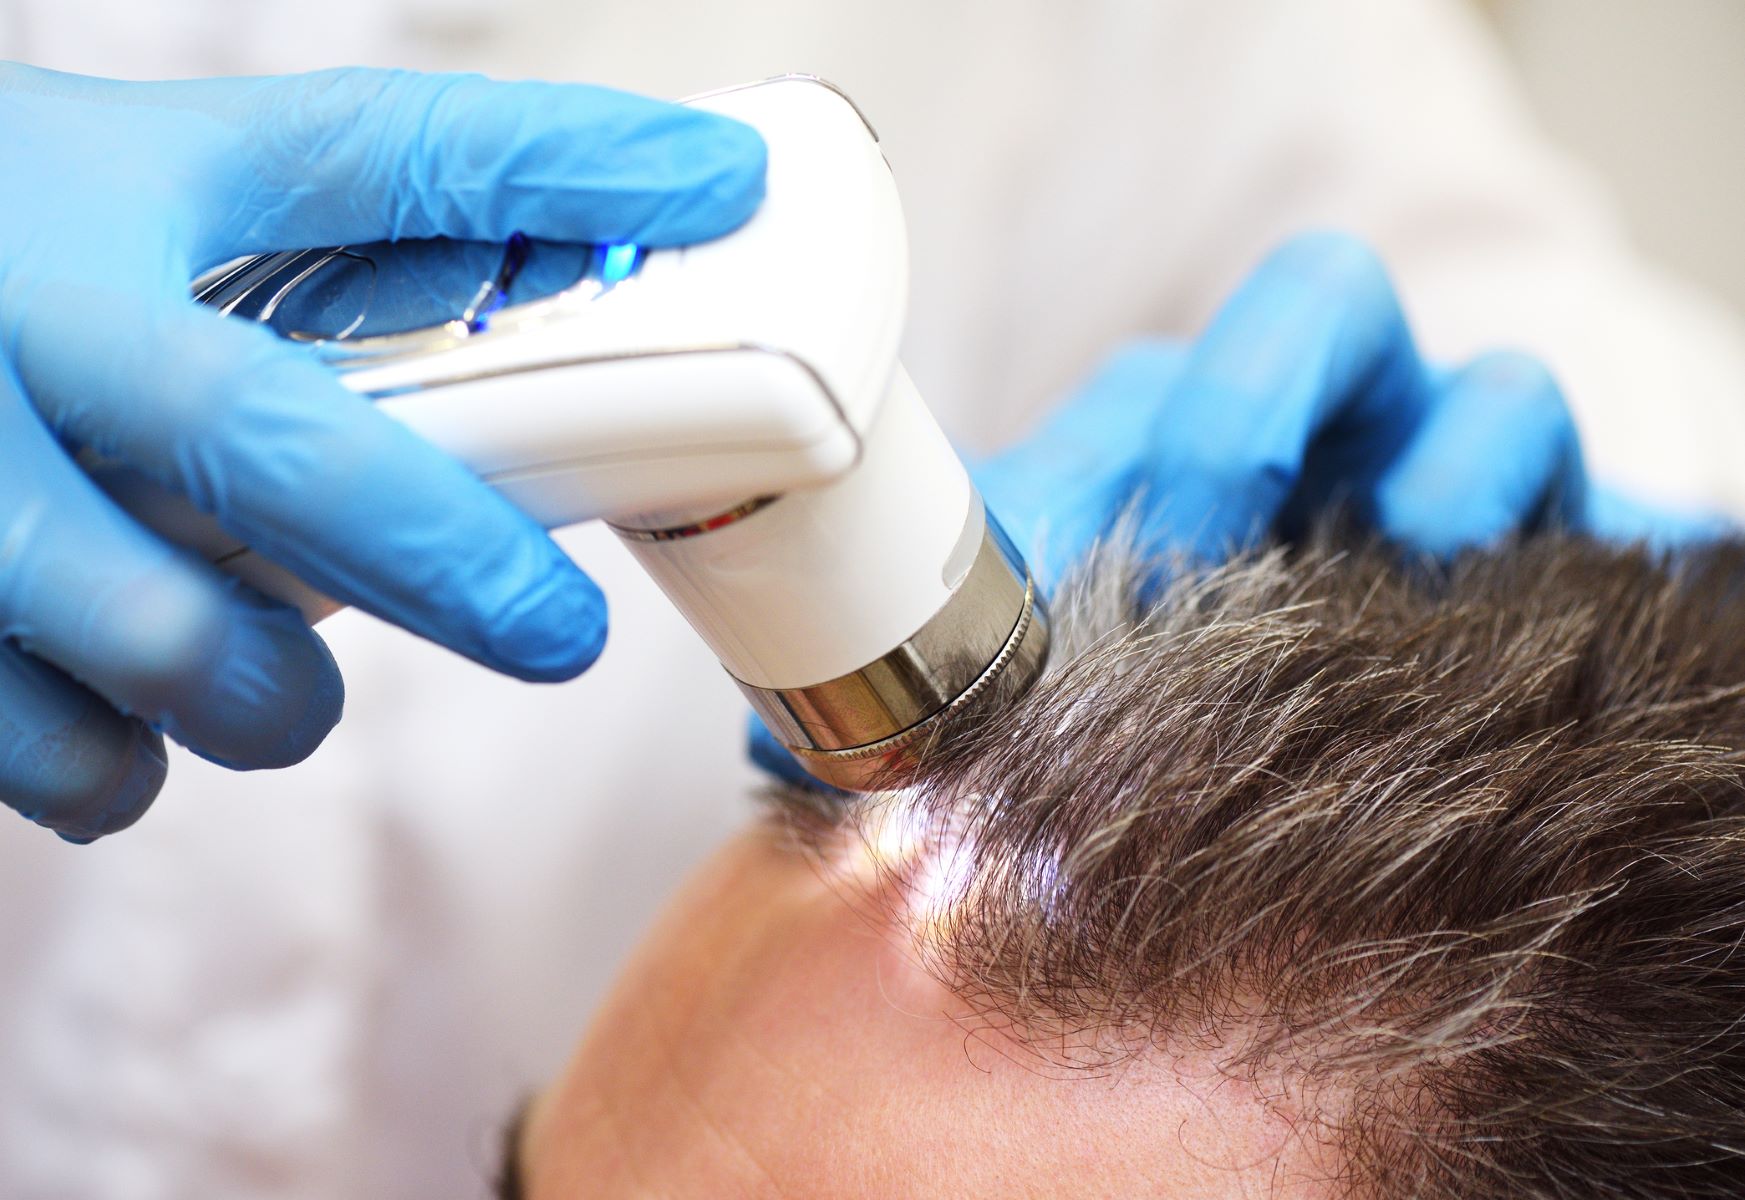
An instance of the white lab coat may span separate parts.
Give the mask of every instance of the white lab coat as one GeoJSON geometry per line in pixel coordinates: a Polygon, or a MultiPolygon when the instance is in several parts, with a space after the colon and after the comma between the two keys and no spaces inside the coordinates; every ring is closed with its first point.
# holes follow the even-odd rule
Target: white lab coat
{"type": "MultiPolygon", "coordinates": [[[[987,447],[1010,437],[1127,334],[1192,330],[1271,242],[1303,226],[1342,225],[1377,243],[1394,267],[1426,347],[1449,358],[1504,343],[1547,357],[1566,383],[1597,475],[1645,495],[1745,511],[1745,344],[1737,319],[1635,256],[1594,183],[1537,136],[1475,19],[1441,0],[973,0],[826,4],[813,0],[528,0],[491,7],[451,0],[158,0],[0,0],[0,54],[68,69],[136,76],[271,71],[360,60],[584,79],[675,95],[796,68],[843,84],[878,126],[911,216],[915,285],[905,359],[923,394],[958,438],[987,447]]],[[[165,793],[140,827],[93,847],[73,848],[18,824],[0,828],[0,1194],[18,1200],[465,1196],[483,1191],[498,1126],[520,1095],[554,1072],[623,953],[684,869],[746,818],[754,775],[741,759],[742,703],[710,658],[602,531],[583,528],[562,539],[612,597],[612,645],[593,673],[557,688],[516,685],[352,613],[324,625],[351,685],[345,722],[310,762],[287,772],[237,777],[177,754],[165,793]]]]}

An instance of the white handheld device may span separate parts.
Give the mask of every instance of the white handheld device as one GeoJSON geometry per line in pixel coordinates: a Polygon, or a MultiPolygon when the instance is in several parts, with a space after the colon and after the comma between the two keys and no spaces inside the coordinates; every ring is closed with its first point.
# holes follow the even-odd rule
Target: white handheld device
{"type": "MultiPolygon", "coordinates": [[[[898,782],[942,714],[991,694],[1019,694],[1041,673],[1049,641],[1045,608],[1025,565],[985,508],[961,463],[896,360],[907,297],[907,243],[896,187],[871,127],[840,91],[812,77],[788,76],[688,101],[755,126],[769,145],[767,200],[742,229],[708,244],[644,252],[629,246],[574,248],[582,274],[555,294],[517,304],[514,278],[528,243],[512,240],[501,268],[458,316],[379,336],[355,322],[313,336],[281,322],[296,297],[365,258],[348,249],[260,255],[196,283],[201,300],[308,340],[349,386],[458,459],[548,528],[604,517],[713,651],[778,737],[817,778],[856,791],[898,782]]],[[[212,526],[159,504],[139,513],[150,524],[317,619],[336,606],[212,526]]]]}

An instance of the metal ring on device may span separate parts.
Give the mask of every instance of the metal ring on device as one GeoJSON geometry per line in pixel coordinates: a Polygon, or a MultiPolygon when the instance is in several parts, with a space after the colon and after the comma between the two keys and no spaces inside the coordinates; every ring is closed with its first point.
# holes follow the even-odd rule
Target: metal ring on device
{"type": "Polygon", "coordinates": [[[861,791],[905,761],[904,751],[935,729],[944,713],[959,710],[994,690],[1016,694],[1031,684],[1045,665],[1049,639],[1046,608],[1017,551],[990,516],[970,570],[942,608],[908,640],[866,667],[815,685],[785,689],[762,688],[735,680],[776,737],[815,775],[839,787],[861,791]]]}

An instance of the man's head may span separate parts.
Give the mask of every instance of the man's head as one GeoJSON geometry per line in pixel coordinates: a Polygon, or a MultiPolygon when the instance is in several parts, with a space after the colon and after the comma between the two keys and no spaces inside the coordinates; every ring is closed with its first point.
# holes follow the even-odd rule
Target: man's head
{"type": "Polygon", "coordinates": [[[1057,596],[1056,667],[1018,707],[966,716],[941,736],[914,788],[837,805],[796,793],[695,879],[630,966],[562,1080],[535,1107],[523,1143],[531,1195],[754,1196],[1733,1196],[1745,1186],[1745,549],[1720,547],[1667,572],[1642,555],[1546,539],[1437,570],[1403,566],[1381,549],[1278,551],[1208,572],[1180,568],[1158,593],[1154,566],[1106,551],[1057,596]]]}

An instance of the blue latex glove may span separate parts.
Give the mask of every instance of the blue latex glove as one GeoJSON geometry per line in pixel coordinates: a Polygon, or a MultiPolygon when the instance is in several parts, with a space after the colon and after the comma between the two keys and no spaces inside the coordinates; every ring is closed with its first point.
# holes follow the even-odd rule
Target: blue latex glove
{"type": "Polygon", "coordinates": [[[1297,237],[1273,253],[1251,274],[1196,343],[1142,342],[1118,352],[1038,432],[975,471],[979,487],[1020,547],[1039,551],[1038,573],[1053,582],[1132,502],[1143,550],[1180,551],[1212,563],[1270,533],[1292,538],[1337,503],[1360,523],[1410,550],[1444,558],[1549,524],[1612,539],[1644,539],[1664,545],[1719,534],[1725,524],[1713,518],[1656,511],[1590,487],[1571,415],[1555,379],[1540,362],[1520,352],[1491,352],[1454,368],[1434,366],[1420,358],[1392,285],[1374,253],[1348,236],[1322,233],[1297,237]]]}
{"type": "MultiPolygon", "coordinates": [[[[1364,245],[1340,234],[1297,237],[1272,254],[1235,293],[1196,343],[1142,342],[1118,352],[1038,432],[974,470],[979,488],[1046,586],[1056,581],[1131,504],[1142,550],[1183,551],[1211,563],[1271,532],[1292,537],[1333,504],[1408,549],[1444,558],[1545,524],[1664,545],[1717,535],[1727,527],[1718,519],[1661,512],[1589,487],[1571,415],[1555,381],[1542,365],[1524,354],[1500,351],[1449,370],[1422,361],[1383,266],[1364,245]]],[[[751,758],[779,778],[819,787],[753,717],[751,758]]]]}
{"type": "Polygon", "coordinates": [[[87,840],[135,821],[164,780],[162,732],[213,760],[236,768],[281,767],[309,755],[341,713],[342,685],[331,655],[296,615],[149,534],[111,505],[70,458],[87,447],[182,491],[224,526],[324,591],[517,678],[544,680],[574,676],[596,659],[606,628],[600,593],[539,528],[458,465],[342,387],[325,368],[266,330],[196,308],[187,295],[192,276],[237,254],[436,235],[497,242],[516,231],[557,241],[683,243],[723,234],[746,219],[762,198],[764,147],[752,129],[709,114],[595,88],[358,70],[279,78],[123,84],[0,64],[0,213],[0,541],[0,799],[72,840],[87,840]]]}

